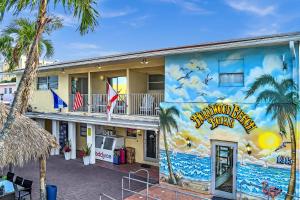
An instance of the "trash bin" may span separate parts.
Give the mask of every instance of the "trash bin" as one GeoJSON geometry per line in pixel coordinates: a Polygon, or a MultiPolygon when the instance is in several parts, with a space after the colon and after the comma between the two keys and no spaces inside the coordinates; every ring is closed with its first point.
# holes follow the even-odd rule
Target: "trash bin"
{"type": "Polygon", "coordinates": [[[46,185],[47,199],[48,200],[56,200],[57,194],[57,186],[53,185],[46,185]]]}

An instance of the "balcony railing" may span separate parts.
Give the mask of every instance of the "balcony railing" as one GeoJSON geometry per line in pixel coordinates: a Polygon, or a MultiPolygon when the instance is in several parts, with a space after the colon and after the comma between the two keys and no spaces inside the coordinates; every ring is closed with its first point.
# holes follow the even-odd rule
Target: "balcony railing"
{"type": "Polygon", "coordinates": [[[142,93],[138,93],[134,94],[130,94],[131,110],[131,114],[136,115],[153,116],[157,116],[159,113],[159,107],[160,103],[164,101],[164,94],[162,93],[146,93],[148,94],[142,93]]]}
{"type": "MultiPolygon", "coordinates": [[[[151,116],[157,116],[159,113],[159,107],[160,103],[164,100],[164,93],[135,93],[133,94],[120,94],[117,100],[116,105],[113,111],[114,114],[128,114],[132,115],[151,116]],[[128,101],[129,98],[129,103],[128,101]]],[[[107,94],[92,94],[91,99],[91,113],[107,113],[107,94]]],[[[83,105],[84,106],[75,111],[88,112],[88,94],[83,94],[83,105]]],[[[73,112],[73,105],[75,94],[70,94],[69,110],[73,112]]]]}
{"type": "MultiPolygon", "coordinates": [[[[108,100],[107,94],[94,94],[93,93],[92,98],[91,112],[96,113],[105,113],[107,112],[107,108],[108,100]]],[[[128,105],[127,102],[127,94],[120,94],[117,100],[116,105],[114,108],[113,113],[116,114],[127,114],[128,105]]]]}
{"type": "MultiPolygon", "coordinates": [[[[82,94],[83,100],[83,106],[77,109],[76,111],[79,112],[87,112],[88,110],[88,94],[82,94]]],[[[69,107],[69,111],[74,111],[73,106],[74,106],[74,102],[75,94],[70,94],[69,107]]]]}

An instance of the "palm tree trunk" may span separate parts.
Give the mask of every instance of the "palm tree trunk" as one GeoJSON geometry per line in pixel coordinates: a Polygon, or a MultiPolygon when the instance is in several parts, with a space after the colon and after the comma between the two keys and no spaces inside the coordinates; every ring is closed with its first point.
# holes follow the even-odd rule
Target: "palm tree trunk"
{"type": "Polygon", "coordinates": [[[40,160],[40,200],[46,200],[46,188],[45,190],[46,182],[46,159],[45,157],[41,157],[40,160]]]}
{"type": "MultiPolygon", "coordinates": [[[[0,134],[0,137],[5,137],[10,131],[15,120],[15,116],[19,113],[20,113],[20,109],[22,102],[26,102],[27,104],[29,96],[25,97],[25,101],[22,100],[23,93],[26,88],[30,90],[31,88],[32,90],[32,85],[36,76],[37,66],[39,65],[34,65],[35,57],[38,44],[42,34],[44,32],[45,26],[49,21],[49,20],[46,16],[48,0],[41,0],[39,11],[39,15],[36,23],[37,25],[37,29],[35,37],[31,47],[27,58],[24,72],[22,76],[19,84],[8,116],[2,130],[0,134]]],[[[28,106],[23,104],[23,108],[28,106]]]]}
{"type": "Polygon", "coordinates": [[[292,161],[293,161],[291,166],[290,177],[288,189],[285,199],[288,200],[292,200],[295,191],[296,175],[296,165],[297,167],[296,160],[296,141],[295,136],[294,127],[292,119],[288,116],[287,118],[290,130],[291,148],[291,155],[292,161]]]}
{"type": "MultiPolygon", "coordinates": [[[[39,43],[41,36],[44,31],[46,25],[50,20],[46,17],[48,0],[41,0],[39,10],[39,15],[36,23],[37,29],[35,37],[30,49],[26,62],[25,69],[18,86],[10,111],[2,130],[1,129],[0,137],[5,137],[11,130],[15,120],[16,115],[25,111],[27,107],[30,96],[30,91],[32,90],[32,86],[36,77],[37,67],[38,69],[38,63],[36,63],[36,55],[39,43]]],[[[40,158],[40,200],[46,200],[45,182],[46,170],[46,158],[40,158]]]]}
{"type": "Polygon", "coordinates": [[[169,172],[169,177],[173,184],[177,184],[177,182],[174,175],[171,162],[169,152],[167,141],[166,134],[165,130],[164,129],[163,134],[165,147],[165,151],[167,159],[167,163],[169,172]]]}

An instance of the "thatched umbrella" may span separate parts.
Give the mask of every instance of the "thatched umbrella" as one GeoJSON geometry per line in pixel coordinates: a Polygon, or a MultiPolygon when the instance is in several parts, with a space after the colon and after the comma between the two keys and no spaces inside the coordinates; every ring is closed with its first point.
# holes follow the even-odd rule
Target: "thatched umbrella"
{"type": "MultiPolygon", "coordinates": [[[[10,165],[17,166],[22,166],[27,162],[31,160],[36,160],[40,159],[40,178],[41,190],[43,190],[45,183],[46,163],[46,159],[49,155],[51,149],[59,147],[56,140],[50,133],[41,127],[40,127],[38,123],[23,115],[17,114],[13,127],[7,135],[0,135],[0,168],[2,168],[10,165]]],[[[9,111],[9,107],[0,102],[0,129],[2,129],[8,115],[9,111]]]]}

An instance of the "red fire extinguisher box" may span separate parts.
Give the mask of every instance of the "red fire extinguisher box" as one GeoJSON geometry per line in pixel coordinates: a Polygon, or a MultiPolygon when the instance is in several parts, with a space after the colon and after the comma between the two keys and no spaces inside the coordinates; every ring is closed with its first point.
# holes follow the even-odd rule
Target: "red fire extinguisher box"
{"type": "Polygon", "coordinates": [[[125,149],[123,148],[121,149],[120,150],[120,164],[125,164],[126,162],[125,154],[126,156],[125,149]]]}

